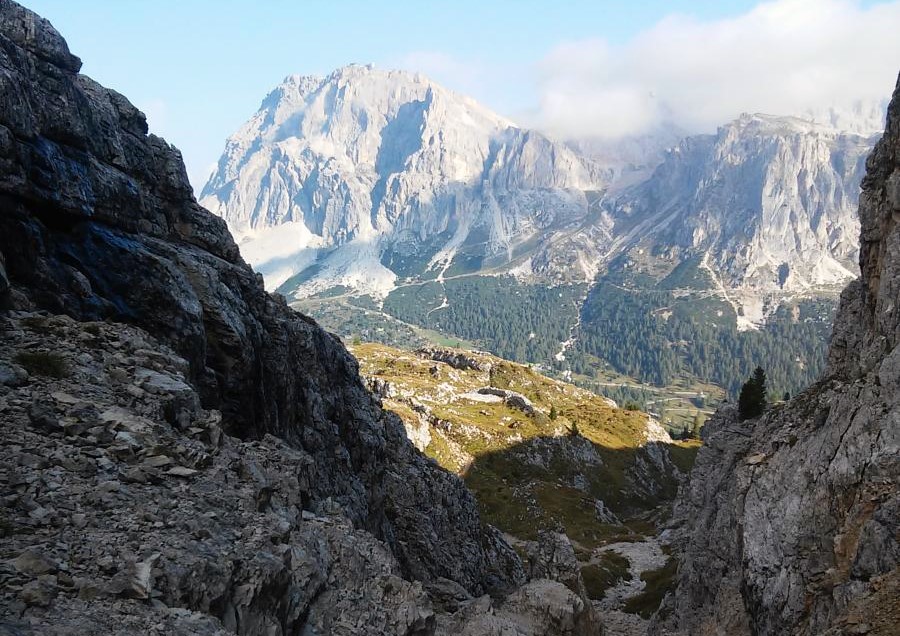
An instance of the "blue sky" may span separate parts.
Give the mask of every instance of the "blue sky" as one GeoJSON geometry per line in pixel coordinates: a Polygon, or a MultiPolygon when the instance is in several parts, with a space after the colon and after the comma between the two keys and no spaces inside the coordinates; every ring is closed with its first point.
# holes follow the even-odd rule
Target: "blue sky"
{"type": "MultiPolygon", "coordinates": [[[[653,94],[666,84],[645,67],[667,65],[668,59],[646,61],[646,56],[690,34],[691,42],[722,36],[740,44],[763,25],[789,22],[792,15],[820,14],[822,5],[837,7],[831,21],[816,29],[838,28],[845,32],[846,12],[867,21],[844,39],[868,27],[869,22],[895,21],[897,12],[872,15],[872,6],[899,4],[834,0],[780,0],[771,6],[785,11],[762,15],[755,2],[735,0],[676,2],[592,1],[398,2],[333,1],[329,2],[166,0],[153,2],[94,0],[25,0],[27,6],[50,20],[84,62],[83,72],[121,92],[147,113],[151,128],[182,149],[195,188],[199,188],[207,170],[221,152],[225,141],[256,109],[265,94],[289,73],[323,74],[350,62],[419,70],[454,89],[469,94],[506,116],[570,134],[603,133],[603,122],[620,121],[603,106],[613,104],[622,111],[633,110],[634,95],[653,94]],[[610,96],[630,95],[620,103],[610,96]]],[[[679,72],[692,73],[702,50],[683,60],[679,72]]],[[[656,115],[656,109],[638,122],[623,120],[624,130],[644,125],[656,115]]],[[[890,25],[896,38],[900,23],[890,25]]],[[[818,56],[813,45],[806,57],[818,56]]]]}

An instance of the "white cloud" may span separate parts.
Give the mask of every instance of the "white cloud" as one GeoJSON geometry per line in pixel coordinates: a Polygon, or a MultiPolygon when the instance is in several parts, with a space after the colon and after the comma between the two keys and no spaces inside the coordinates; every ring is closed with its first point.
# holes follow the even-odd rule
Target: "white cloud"
{"type": "Polygon", "coordinates": [[[900,0],[864,8],[853,0],[778,0],[760,5],[739,17],[705,22],[685,16],[669,16],[619,47],[598,39],[565,43],[554,49],[539,65],[539,106],[532,123],[558,135],[613,137],[643,132],[668,119],[692,131],[710,130],[744,112],[765,112],[773,114],[798,114],[831,106],[849,108],[859,102],[873,102],[888,99],[900,66],[900,0]]]}
{"type": "Polygon", "coordinates": [[[530,67],[520,64],[499,63],[495,60],[459,57],[439,51],[420,50],[408,53],[398,58],[385,60],[386,68],[395,68],[421,73],[430,79],[458,93],[475,98],[483,105],[500,113],[513,116],[522,110],[522,103],[533,103],[533,94],[530,90],[530,83],[533,78],[530,67]]]}

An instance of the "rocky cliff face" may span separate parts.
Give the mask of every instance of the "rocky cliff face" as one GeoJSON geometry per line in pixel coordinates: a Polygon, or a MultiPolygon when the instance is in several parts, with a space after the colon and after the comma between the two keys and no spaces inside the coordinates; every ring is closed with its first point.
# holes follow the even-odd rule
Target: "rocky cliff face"
{"type": "Polygon", "coordinates": [[[518,247],[583,219],[588,207],[584,191],[600,189],[608,174],[593,162],[535,132],[519,128],[471,100],[438,86],[420,75],[356,65],[341,68],[325,78],[290,76],[265,99],[259,111],[228,141],[218,167],[201,194],[201,203],[224,218],[238,237],[247,239],[244,251],[273,289],[287,282],[284,291],[302,296],[339,284],[379,295],[389,292],[398,276],[445,270],[458,252],[506,263],[518,247]]]}
{"type": "Polygon", "coordinates": [[[746,115],[722,127],[717,134],[686,137],[674,128],[662,128],[649,136],[612,143],[587,142],[560,144],[510,123],[468,98],[455,94],[418,75],[350,65],[324,78],[290,76],[266,98],[257,114],[229,139],[218,166],[202,193],[201,202],[228,222],[241,240],[242,253],[266,278],[269,287],[302,298],[335,286],[383,297],[406,277],[432,279],[448,273],[509,272],[524,281],[590,281],[622,252],[653,253],[667,270],[696,258],[712,278],[711,288],[727,290],[755,324],[764,321],[763,298],[830,289],[833,293],[854,276],[858,247],[857,195],[865,157],[875,140],[864,132],[884,114],[879,103],[849,116],[830,111],[802,118],[746,115]]]}
{"type": "Polygon", "coordinates": [[[615,235],[631,237],[631,250],[656,251],[674,263],[696,257],[706,275],[712,278],[714,287],[730,290],[735,301],[756,323],[765,317],[752,301],[772,292],[787,294],[841,286],[856,275],[859,223],[856,213],[858,187],[864,171],[864,160],[876,139],[795,118],[746,115],[721,128],[716,135],[690,137],[674,148],[647,181],[606,202],[607,211],[616,219],[615,235]]]}
{"type": "MultiPolygon", "coordinates": [[[[78,322],[67,316],[15,311],[0,317],[4,337],[0,342],[0,483],[3,512],[0,536],[0,633],[19,635],[116,634],[240,635],[305,634],[444,636],[461,633],[551,634],[583,636],[600,632],[576,568],[541,562],[553,552],[540,549],[532,559],[535,579],[503,596],[474,595],[453,579],[412,580],[389,545],[353,523],[335,498],[310,506],[320,465],[307,451],[268,434],[257,440],[241,440],[223,433],[221,412],[205,409],[187,380],[188,362],[143,330],[114,322],[78,322]]],[[[419,488],[420,497],[436,496],[419,488]]]]}
{"type": "Polygon", "coordinates": [[[897,305],[900,287],[900,87],[889,108],[886,132],[868,159],[860,200],[860,278],[844,289],[832,339],[828,373],[819,383],[785,404],[777,405],[756,421],[739,422],[734,411],[725,407],[704,429],[704,445],[676,513],[682,524],[677,589],[657,616],[655,631],[660,634],[895,634],[900,620],[900,536],[900,348],[900,316],[897,305]]]}
{"type": "MultiPolygon", "coordinates": [[[[4,322],[3,409],[11,409],[4,442],[22,450],[18,468],[5,474],[3,506],[31,521],[4,529],[3,558],[16,559],[29,541],[85,552],[72,511],[91,517],[92,496],[118,492],[123,481],[156,482],[152,456],[166,455],[175,471],[165,478],[187,478],[212,465],[202,489],[149,490],[134,511],[182,498],[184,521],[212,511],[214,519],[244,505],[243,494],[228,500],[229,485],[255,491],[259,513],[278,506],[278,518],[258,520],[261,533],[280,528],[276,549],[235,556],[223,578],[208,573],[224,558],[218,549],[197,558],[198,572],[173,574],[137,543],[129,546],[121,596],[148,599],[148,577],[195,576],[192,585],[170,582],[158,603],[202,614],[202,625],[184,633],[294,633],[432,633],[433,621],[422,622],[407,604],[387,602],[388,618],[337,627],[311,619],[308,601],[352,585],[336,564],[342,561],[364,578],[447,581],[467,595],[507,589],[523,580],[519,559],[491,529],[482,526],[473,499],[460,480],[435,466],[410,445],[397,418],[381,409],[359,380],[356,363],[338,340],[263,291],[261,279],[244,263],[223,222],[195,203],[177,150],[148,133],[144,116],[123,97],[78,74],[80,63],[49,23],[10,0],[0,0],[0,297],[5,310],[47,312],[75,319],[124,323],[90,346],[91,332],[74,326],[64,337],[23,337],[20,323],[4,322]],[[69,442],[44,443],[26,429],[33,425],[53,439],[69,434],[53,422],[77,425],[74,445],[84,447],[94,469],[66,465],[49,486],[43,471],[69,442]],[[218,441],[204,449],[189,440],[215,425],[252,445],[218,455],[218,441]],[[252,448],[267,448],[287,491],[268,483],[271,474],[240,463],[252,448]],[[76,485],[65,514],[32,515],[53,492],[67,492],[76,485]],[[53,391],[91,397],[92,410],[68,413],[75,402],[47,398],[53,391]],[[347,530],[316,528],[305,520],[335,514],[347,530]],[[111,409],[128,422],[116,424],[101,415],[111,409]],[[251,446],[271,434],[283,441],[251,446]],[[250,604],[252,619],[233,607],[250,604]],[[79,486],[66,471],[74,471],[85,479],[79,486]],[[23,374],[24,359],[38,365],[23,374]],[[267,570],[271,555],[280,565],[267,570]],[[144,591],[132,592],[134,578],[144,591]]],[[[37,591],[58,584],[62,566],[17,569],[29,590],[4,614],[47,629],[70,609],[91,615],[90,593],[52,613],[53,594],[37,591]]],[[[109,522],[98,539],[116,544],[137,533],[132,516],[109,522]]],[[[417,589],[413,584],[387,582],[377,595],[417,589]]],[[[227,528],[215,539],[237,547],[227,528]]],[[[161,554],[172,563],[183,563],[178,554],[161,554]]]]}

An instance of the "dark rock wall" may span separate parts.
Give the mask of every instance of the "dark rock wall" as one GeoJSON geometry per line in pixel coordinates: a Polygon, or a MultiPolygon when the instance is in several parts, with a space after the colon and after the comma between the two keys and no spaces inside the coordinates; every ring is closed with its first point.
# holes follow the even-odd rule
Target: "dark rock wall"
{"type": "Polygon", "coordinates": [[[444,575],[472,590],[503,585],[522,576],[518,558],[493,532],[482,529],[473,498],[458,479],[435,466],[411,447],[397,418],[383,411],[359,381],[356,364],[339,340],[264,291],[260,278],[243,262],[224,222],[196,204],[178,151],[147,131],[145,117],[122,96],[77,73],[81,65],[49,22],[9,0],[0,0],[0,275],[0,301],[8,308],[44,309],[82,320],[108,319],[138,325],[173,348],[190,363],[189,376],[205,407],[221,410],[226,431],[248,439],[274,433],[316,458],[311,507],[332,499],[355,524],[387,542],[409,576],[426,579],[444,575]]]}

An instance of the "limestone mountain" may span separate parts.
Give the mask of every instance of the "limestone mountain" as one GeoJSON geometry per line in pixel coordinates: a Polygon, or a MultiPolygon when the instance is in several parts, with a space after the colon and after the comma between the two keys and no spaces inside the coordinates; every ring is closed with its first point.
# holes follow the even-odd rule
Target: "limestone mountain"
{"type": "Polygon", "coordinates": [[[855,275],[858,225],[855,212],[864,159],[875,139],[869,134],[881,111],[879,105],[848,113],[828,111],[797,117],[746,115],[721,127],[716,134],[688,137],[669,125],[643,137],[612,142],[585,140],[560,143],[516,125],[419,75],[350,65],[322,78],[290,76],[264,100],[259,111],[228,142],[217,169],[200,198],[237,233],[242,254],[265,277],[267,285],[347,337],[364,333],[391,344],[398,329],[424,328],[471,342],[505,358],[534,363],[583,382],[615,373],[658,386],[679,382],[715,383],[731,394],[754,365],[774,355],[773,379],[780,390],[797,392],[823,369],[824,338],[840,288],[855,275]],[[636,356],[636,345],[654,341],[654,355],[636,356]],[[735,366],[724,361],[742,351],[735,366]],[[610,337],[612,317],[619,333],[610,337]]]}
{"type": "Polygon", "coordinates": [[[661,280],[676,266],[692,270],[688,278],[681,272],[688,286],[716,290],[740,312],[745,325],[759,324],[778,307],[782,298],[805,293],[837,290],[856,275],[859,223],[856,213],[859,187],[866,157],[877,137],[838,130],[800,118],[745,115],[711,135],[689,137],[673,148],[648,180],[605,202],[604,208],[616,222],[613,234],[623,242],[623,255],[632,276],[649,276],[661,280]]]}
{"type": "Polygon", "coordinates": [[[562,145],[513,123],[419,75],[350,65],[324,78],[291,76],[268,95],[255,115],[229,139],[218,167],[201,193],[201,202],[226,220],[241,242],[245,255],[267,278],[269,287],[299,298],[335,287],[384,297],[403,278],[426,279],[456,274],[513,272],[519,280],[588,281],[625,253],[652,251],[664,269],[695,259],[711,277],[710,287],[728,296],[756,323],[764,319],[760,307],[768,291],[800,292],[838,288],[852,277],[857,243],[856,198],[865,155],[874,143],[871,130],[881,111],[877,105],[854,114],[827,111],[802,118],[746,114],[713,134],[688,137],[672,126],[641,137],[617,142],[575,141],[562,145]]]}
{"type": "Polygon", "coordinates": [[[351,65],[324,77],[290,76],[264,99],[258,112],[228,140],[217,168],[201,193],[200,202],[227,221],[250,261],[266,276],[270,289],[280,288],[290,295],[304,296],[338,286],[384,296],[400,276],[436,277],[463,259],[473,269],[504,265],[517,253],[544,245],[555,233],[581,223],[588,213],[590,192],[603,188],[609,174],[590,160],[536,132],[523,129],[487,109],[416,74],[351,65]]]}

